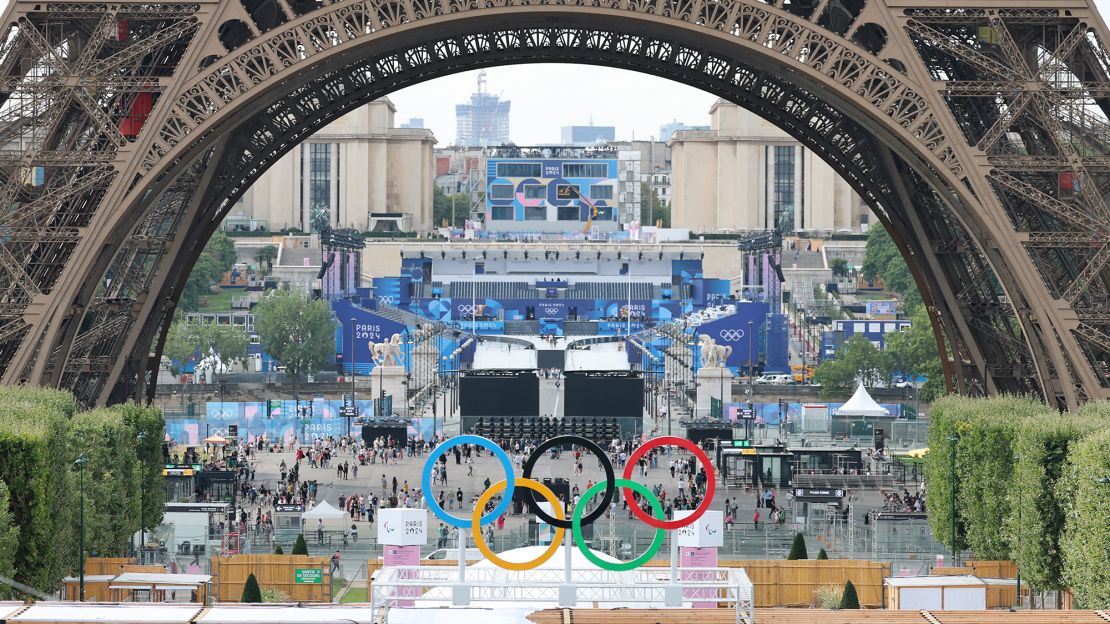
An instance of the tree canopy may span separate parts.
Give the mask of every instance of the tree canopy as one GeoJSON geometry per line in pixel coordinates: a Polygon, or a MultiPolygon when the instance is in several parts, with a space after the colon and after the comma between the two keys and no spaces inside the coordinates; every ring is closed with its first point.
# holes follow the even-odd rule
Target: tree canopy
{"type": "Polygon", "coordinates": [[[255,255],[255,259],[259,266],[259,272],[263,275],[268,274],[272,267],[272,263],[278,258],[278,248],[274,245],[267,245],[258,249],[255,255]]]}
{"type": "Polygon", "coordinates": [[[641,186],[641,200],[640,221],[642,225],[649,226],[654,226],[657,221],[662,220],[662,227],[670,227],[671,221],[671,209],[669,204],[660,198],[653,188],[645,181],[641,186]]]}
{"type": "Polygon", "coordinates": [[[309,300],[304,295],[286,290],[277,290],[264,297],[255,308],[255,326],[260,340],[264,348],[285,367],[286,373],[292,376],[295,396],[301,375],[317,372],[329,364],[335,356],[335,325],[332,313],[326,302],[319,300],[309,300]]]}
{"type": "Polygon", "coordinates": [[[171,359],[171,370],[175,375],[180,374],[180,365],[199,355],[198,360],[213,354],[226,365],[245,361],[248,355],[249,338],[243,328],[233,326],[201,321],[186,322],[179,320],[172,322],[162,354],[171,359]]]}
{"type": "Polygon", "coordinates": [[[920,293],[904,258],[885,227],[878,226],[870,229],[867,241],[864,261],[861,272],[867,280],[881,279],[885,288],[899,296],[905,311],[910,311],[916,308],[922,301],[920,293]]]}
{"type": "Polygon", "coordinates": [[[237,258],[233,241],[224,233],[219,231],[214,233],[199,256],[180,295],[176,310],[182,312],[196,311],[201,298],[209,294],[211,286],[217,283],[232,266],[237,258]]]}
{"type": "Polygon", "coordinates": [[[469,216],[471,200],[469,194],[461,193],[447,194],[437,183],[434,187],[433,202],[433,225],[439,227],[446,223],[449,227],[462,227],[464,220],[469,216]]]}

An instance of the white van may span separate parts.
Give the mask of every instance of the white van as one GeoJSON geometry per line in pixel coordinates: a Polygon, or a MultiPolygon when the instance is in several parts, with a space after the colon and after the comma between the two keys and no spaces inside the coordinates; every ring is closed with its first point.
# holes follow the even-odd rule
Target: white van
{"type": "Polygon", "coordinates": [[[792,375],[786,374],[770,374],[768,375],[764,375],[760,377],[760,383],[763,383],[773,385],[787,385],[793,383],[794,380],[792,375]]]}
{"type": "MultiPolygon", "coordinates": [[[[458,551],[458,547],[450,548],[438,549],[432,552],[423,559],[428,560],[443,560],[448,559],[453,560],[457,559],[458,551]]],[[[465,548],[465,556],[468,561],[473,560],[483,560],[484,556],[478,548],[465,548]]]]}

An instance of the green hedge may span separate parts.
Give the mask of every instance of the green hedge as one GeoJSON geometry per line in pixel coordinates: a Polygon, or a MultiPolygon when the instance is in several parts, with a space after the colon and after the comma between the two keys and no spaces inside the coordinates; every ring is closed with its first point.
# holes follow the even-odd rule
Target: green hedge
{"type": "Polygon", "coordinates": [[[1025,417],[1048,413],[1047,408],[1037,400],[1017,397],[998,397],[979,399],[951,396],[937,400],[930,414],[929,449],[925,463],[929,523],[937,540],[952,549],[952,522],[956,521],[956,540],[958,550],[970,549],[980,559],[1006,559],[1009,555],[1009,541],[1005,525],[1010,509],[1010,480],[1014,466],[1013,441],[1016,423],[1025,417]],[[951,519],[951,492],[954,477],[956,481],[957,518],[951,519]],[[948,438],[957,435],[955,475],[951,468],[951,443],[948,438]]]}
{"type": "Polygon", "coordinates": [[[1063,560],[1063,582],[1073,590],[1076,609],[1110,609],[1110,484],[1102,484],[1099,480],[1110,476],[1110,429],[1103,429],[1072,445],[1062,477],[1058,483],[1059,497],[1064,509],[1065,525],[1060,544],[1063,560]]]}
{"type": "Polygon", "coordinates": [[[1029,418],[1021,422],[1014,440],[1016,462],[1011,481],[1011,513],[1007,524],[1008,531],[1013,537],[1011,554],[1025,581],[1032,587],[1040,590],[1063,589],[1061,552],[1059,543],[1064,524],[1064,511],[1057,489],[1071,446],[1108,422],[1092,416],[1062,417],[1059,413],[1029,418]]]}
{"type": "MultiPolygon", "coordinates": [[[[139,457],[145,460],[147,468],[144,486],[148,529],[158,525],[161,519],[165,495],[161,471],[161,443],[164,438],[162,417],[158,411],[129,404],[79,413],[71,394],[38,388],[0,387],[0,573],[47,592],[56,591],[63,576],[76,573],[78,566],[79,475],[73,462],[83,452],[89,460],[84,469],[86,537],[86,555],[125,555],[131,536],[139,529],[139,457]],[[148,431],[144,443],[137,440],[139,431],[148,431]]],[[[12,595],[3,589],[0,598],[12,595]]]]}
{"type": "Polygon", "coordinates": [[[75,483],[71,468],[73,454],[65,427],[76,409],[74,399],[65,393],[35,388],[2,388],[0,392],[0,480],[8,487],[13,524],[20,530],[15,559],[14,579],[48,592],[55,589],[65,574],[77,568],[75,483]]]}

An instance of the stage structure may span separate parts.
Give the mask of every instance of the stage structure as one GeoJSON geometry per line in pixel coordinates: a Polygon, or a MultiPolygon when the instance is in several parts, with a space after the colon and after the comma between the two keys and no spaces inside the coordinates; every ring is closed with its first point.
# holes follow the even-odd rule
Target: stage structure
{"type": "Polygon", "coordinates": [[[662,76],[719,95],[771,121],[824,159],[865,198],[904,254],[931,313],[948,380],[966,395],[1036,392],[1062,408],[1110,395],[1110,214],[1104,199],[1110,176],[1110,33],[1091,0],[760,1],[756,0],[498,0],[488,3],[441,0],[66,2],[12,0],[4,13],[5,36],[0,47],[0,193],[5,208],[0,226],[0,382],[69,387],[83,404],[102,404],[150,395],[173,307],[205,242],[244,191],[280,156],[347,111],[406,86],[464,70],[536,60],[603,64],[662,76]]]}

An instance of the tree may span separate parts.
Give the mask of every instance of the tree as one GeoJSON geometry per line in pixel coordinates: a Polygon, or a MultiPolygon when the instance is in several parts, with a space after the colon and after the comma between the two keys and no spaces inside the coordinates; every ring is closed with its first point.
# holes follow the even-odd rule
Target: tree
{"type": "Polygon", "coordinates": [[[284,555],[284,552],[282,547],[280,544],[276,546],[273,554],[278,555],[284,555]]]}
{"type": "Polygon", "coordinates": [[[860,609],[860,606],[856,589],[850,579],[845,584],[843,593],[839,607],[841,609],[860,609]]]}
{"type": "Polygon", "coordinates": [[[264,276],[268,274],[272,268],[273,262],[277,259],[278,253],[278,248],[273,245],[267,245],[258,249],[255,255],[255,259],[259,266],[259,272],[264,276]]]}
{"type": "Polygon", "coordinates": [[[904,378],[914,380],[921,376],[926,376],[927,381],[936,381],[929,388],[927,401],[933,400],[938,390],[943,394],[944,383],[937,349],[935,336],[927,308],[923,305],[919,305],[912,311],[911,326],[905,331],[887,334],[884,349],[887,358],[890,372],[900,374],[904,378]]]}
{"type": "MultiPolygon", "coordinates": [[[[10,507],[10,494],[6,485],[0,480],[0,575],[11,579],[15,574],[15,561],[19,540],[19,528],[15,523],[10,507]]],[[[11,599],[16,597],[14,590],[5,584],[0,584],[0,599],[11,599]]]]}
{"type": "Polygon", "coordinates": [[[299,534],[296,540],[292,551],[292,555],[308,555],[308,551],[306,542],[303,533],[299,534]]]}
{"type": "Polygon", "coordinates": [[[849,264],[847,260],[842,258],[834,258],[829,263],[832,274],[837,277],[846,277],[849,273],[849,264]]]}
{"type": "Polygon", "coordinates": [[[956,550],[968,548],[980,559],[1009,559],[1012,538],[1007,529],[1007,519],[1011,512],[1011,481],[1015,467],[1013,443],[1016,431],[1023,419],[1047,413],[1046,407],[1037,399],[1007,396],[978,399],[948,395],[935,402],[930,414],[929,451],[925,458],[925,475],[928,521],[936,540],[952,549],[952,523],[956,523],[956,550]],[[956,518],[952,517],[952,489],[956,492],[956,518]],[[955,471],[952,459],[953,443],[955,447],[955,471]]]}
{"type": "Polygon", "coordinates": [[[437,227],[441,226],[445,223],[451,227],[462,227],[464,220],[469,216],[471,201],[468,193],[446,193],[437,183],[434,187],[433,204],[433,225],[437,227]]]}
{"type": "Polygon", "coordinates": [[[669,204],[661,199],[649,183],[645,182],[641,186],[641,201],[640,220],[641,224],[648,226],[654,226],[658,220],[662,220],[662,227],[671,227],[671,210],[669,204]]]}
{"type": "Polygon", "coordinates": [[[818,560],[827,560],[828,556],[824,548],[821,548],[816,558],[818,560]]]}
{"type": "Polygon", "coordinates": [[[808,559],[808,555],[805,542],[804,535],[800,532],[796,532],[791,548],[787,556],[787,560],[804,560],[808,559]]]}
{"type": "Polygon", "coordinates": [[[1013,535],[1011,552],[1024,581],[1031,587],[1041,591],[1064,589],[1060,539],[1064,530],[1066,501],[1060,498],[1063,488],[1062,478],[1069,453],[1078,442],[1104,422],[1090,413],[1094,403],[1089,403],[1079,415],[1063,419],[1055,413],[1024,419],[1014,438],[1015,464],[1011,482],[1012,511],[1008,519],[1009,534],[1013,535]]]}
{"type": "Polygon", "coordinates": [[[247,360],[249,339],[244,329],[239,327],[200,320],[185,322],[178,320],[171,324],[162,354],[171,359],[171,371],[176,375],[180,373],[180,364],[196,357],[198,362],[207,357],[213,356],[226,366],[247,360]]]}
{"type": "Polygon", "coordinates": [[[922,302],[920,293],[904,258],[885,227],[875,227],[870,230],[865,251],[865,256],[861,271],[866,280],[873,280],[877,277],[881,279],[885,288],[900,296],[904,310],[912,310],[922,302]]]}
{"type": "Polygon", "coordinates": [[[269,294],[255,308],[255,326],[263,347],[286,368],[286,373],[292,377],[294,399],[299,401],[299,383],[301,375],[317,372],[335,358],[335,324],[332,312],[323,300],[308,300],[302,294],[280,289],[269,294]]]}
{"type": "Polygon", "coordinates": [[[1060,543],[1063,560],[1063,581],[1074,593],[1077,609],[1110,609],[1110,585],[1107,581],[1107,572],[1110,568],[1110,498],[1107,494],[1110,485],[1104,481],[1110,474],[1110,428],[1105,428],[1076,443],[1069,453],[1063,476],[1059,482],[1060,492],[1059,499],[1064,502],[1065,527],[1060,543]]]}
{"type": "Polygon", "coordinates": [[[208,295],[213,284],[217,283],[232,266],[237,259],[233,241],[224,232],[216,232],[211,237],[195,263],[179,298],[176,310],[182,312],[196,311],[200,298],[208,295]]]}
{"type": "Polygon", "coordinates": [[[255,575],[252,572],[247,578],[243,590],[241,600],[242,603],[262,603],[262,593],[255,575]]]}
{"type": "Polygon", "coordinates": [[[857,383],[861,382],[866,386],[875,386],[885,377],[889,377],[889,366],[887,358],[862,333],[851,337],[837,350],[835,358],[825,360],[815,371],[814,380],[822,385],[822,396],[832,396],[852,391],[857,383]]]}
{"type": "Polygon", "coordinates": [[[0,391],[0,476],[10,495],[8,506],[14,523],[19,529],[13,578],[30,586],[49,590],[58,586],[64,576],[75,571],[77,559],[77,499],[78,483],[72,466],[77,454],[70,444],[68,425],[77,409],[72,395],[62,391],[22,387],[2,387],[0,391]]]}

